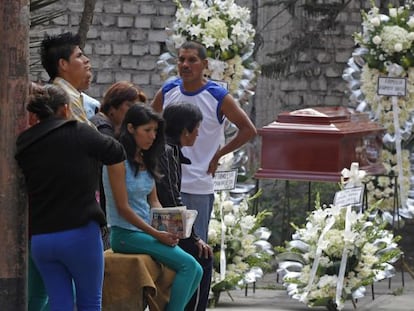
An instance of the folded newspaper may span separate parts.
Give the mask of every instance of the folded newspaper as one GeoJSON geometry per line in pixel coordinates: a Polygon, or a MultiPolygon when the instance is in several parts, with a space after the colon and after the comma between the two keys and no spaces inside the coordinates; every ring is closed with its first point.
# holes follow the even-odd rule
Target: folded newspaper
{"type": "Polygon", "coordinates": [[[180,206],[176,207],[151,208],[151,212],[150,217],[151,221],[151,225],[158,230],[163,231],[174,233],[178,235],[180,239],[184,239],[190,237],[193,225],[198,213],[196,210],[187,210],[186,206],[180,206]]]}

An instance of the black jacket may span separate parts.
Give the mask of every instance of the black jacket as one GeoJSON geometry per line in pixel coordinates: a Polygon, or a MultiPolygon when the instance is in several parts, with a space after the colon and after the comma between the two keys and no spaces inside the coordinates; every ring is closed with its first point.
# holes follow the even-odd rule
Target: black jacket
{"type": "MultiPolygon", "coordinates": [[[[158,199],[163,207],[167,207],[182,206],[180,187],[181,189],[181,164],[190,165],[191,161],[183,155],[179,146],[179,145],[167,137],[167,143],[163,153],[160,158],[159,165],[159,170],[162,176],[156,183],[158,199]]],[[[201,239],[195,233],[193,227],[191,238],[197,240],[201,239]]]]}
{"type": "Polygon", "coordinates": [[[114,139],[101,134],[95,129],[85,124],[72,120],[65,120],[53,118],[42,121],[19,135],[16,144],[17,149],[15,157],[24,174],[30,205],[30,227],[32,234],[48,233],[72,229],[85,225],[91,220],[95,220],[102,225],[106,223],[104,214],[101,209],[97,200],[97,193],[99,177],[99,168],[100,162],[109,165],[121,162],[125,159],[124,150],[121,144],[114,139]]]}

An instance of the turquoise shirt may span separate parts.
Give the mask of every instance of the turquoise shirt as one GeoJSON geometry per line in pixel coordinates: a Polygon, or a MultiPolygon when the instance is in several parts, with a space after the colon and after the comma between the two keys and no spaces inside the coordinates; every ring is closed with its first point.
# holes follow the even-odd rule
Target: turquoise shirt
{"type": "MultiPolygon", "coordinates": [[[[128,161],[124,161],[126,170],[126,184],[128,196],[128,202],[133,211],[142,218],[145,222],[150,223],[150,207],[148,203],[147,198],[154,186],[154,180],[148,171],[139,171],[136,176],[128,161]]],[[[105,166],[103,170],[103,182],[106,199],[106,203],[107,221],[110,226],[117,226],[125,229],[137,231],[142,231],[127,221],[121,216],[119,214],[115,204],[112,191],[110,185],[108,176],[107,167],[105,166]]]]}

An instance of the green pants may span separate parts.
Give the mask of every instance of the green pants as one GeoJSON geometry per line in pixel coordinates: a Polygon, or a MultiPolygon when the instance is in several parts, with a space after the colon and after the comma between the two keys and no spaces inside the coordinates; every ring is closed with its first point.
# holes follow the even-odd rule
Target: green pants
{"type": "Polygon", "coordinates": [[[28,311],[49,311],[48,300],[48,296],[44,285],[43,280],[37,268],[32,259],[29,245],[29,251],[28,274],[28,311]]]}
{"type": "Polygon", "coordinates": [[[203,270],[199,263],[193,257],[178,246],[173,247],[163,244],[150,235],[140,231],[133,231],[113,226],[111,229],[111,242],[112,250],[117,253],[134,254],[147,254],[176,272],[176,274],[171,289],[169,302],[165,311],[183,311],[187,303],[191,298],[193,294],[196,290],[201,280],[203,270]]]}

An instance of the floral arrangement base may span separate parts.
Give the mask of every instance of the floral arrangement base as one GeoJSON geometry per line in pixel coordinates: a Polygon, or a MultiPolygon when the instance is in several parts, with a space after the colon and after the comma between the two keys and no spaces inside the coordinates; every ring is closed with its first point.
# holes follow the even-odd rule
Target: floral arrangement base
{"type": "MultiPolygon", "coordinates": [[[[401,257],[401,251],[396,243],[399,238],[394,238],[393,233],[385,228],[388,224],[376,216],[375,209],[362,212],[351,206],[322,206],[317,202],[315,210],[308,216],[306,224],[302,227],[294,226],[296,231],[286,245],[277,256],[279,266],[277,272],[288,292],[291,297],[304,303],[310,307],[323,306],[330,310],[343,310],[345,300],[362,298],[365,294],[365,286],[370,285],[380,280],[391,278],[395,273],[394,263],[401,257]]],[[[356,175],[351,178],[359,179],[356,175]]]]}
{"type": "Polygon", "coordinates": [[[255,215],[249,214],[249,201],[256,198],[260,192],[250,198],[248,194],[243,194],[242,198],[237,198],[231,197],[229,192],[226,191],[216,192],[215,197],[213,215],[210,223],[208,235],[208,242],[213,249],[214,257],[214,265],[210,296],[211,294],[210,304],[215,306],[218,302],[222,292],[226,292],[230,295],[229,290],[239,289],[246,285],[254,282],[259,278],[263,276],[264,272],[270,270],[271,263],[274,258],[273,246],[267,241],[270,236],[270,230],[262,226],[263,220],[271,214],[267,211],[262,211],[255,215]]]}

